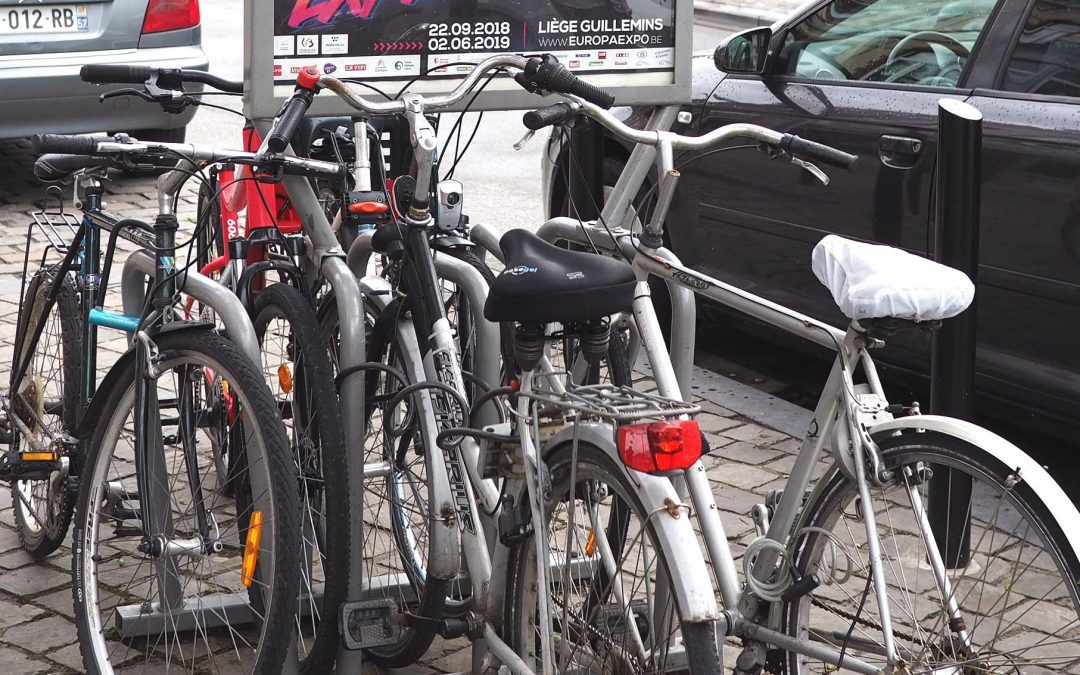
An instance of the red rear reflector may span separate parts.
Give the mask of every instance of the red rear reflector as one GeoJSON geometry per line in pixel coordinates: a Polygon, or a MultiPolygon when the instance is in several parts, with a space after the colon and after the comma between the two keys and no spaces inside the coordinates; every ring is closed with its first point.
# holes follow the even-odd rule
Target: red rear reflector
{"type": "Polygon", "coordinates": [[[196,27],[200,22],[200,12],[198,0],[150,0],[145,17],[142,29],[142,34],[150,34],[196,27]]]}
{"type": "Polygon", "coordinates": [[[648,473],[662,473],[687,469],[700,459],[702,447],[700,428],[695,420],[681,420],[679,421],[666,421],[624,426],[619,429],[618,440],[620,458],[626,466],[632,469],[648,473]]]}
{"type": "Polygon", "coordinates": [[[348,209],[350,213],[368,215],[388,213],[390,208],[388,204],[380,202],[357,202],[349,205],[348,209]]]}

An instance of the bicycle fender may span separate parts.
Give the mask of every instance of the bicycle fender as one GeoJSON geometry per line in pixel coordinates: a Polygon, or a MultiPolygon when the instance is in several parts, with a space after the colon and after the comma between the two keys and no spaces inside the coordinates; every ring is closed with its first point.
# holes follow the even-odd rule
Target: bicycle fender
{"type": "Polygon", "coordinates": [[[949,417],[932,415],[918,415],[905,417],[883,422],[867,429],[871,436],[901,432],[916,432],[931,431],[960,440],[983,450],[1008,467],[1016,470],[1023,480],[1031,486],[1035,496],[1055,518],[1074,551],[1080,554],[1080,513],[1064,491],[1042,466],[1015,445],[995,433],[969,422],[949,417]]]}
{"type": "MultiPolygon", "coordinates": [[[[94,395],[80,419],[76,432],[76,437],[89,439],[96,425],[101,421],[102,409],[109,392],[117,387],[126,386],[133,381],[132,375],[137,351],[131,346],[125,353],[120,356],[99,384],[94,395]]],[[[215,328],[214,324],[203,322],[190,322],[178,321],[165,324],[155,335],[170,333],[192,331],[209,331],[215,328]]]]}
{"type": "MultiPolygon", "coordinates": [[[[705,557],[692,526],[692,507],[681,500],[669,479],[626,469],[625,473],[643,504],[653,526],[658,544],[664,552],[665,559],[675,563],[669,573],[681,582],[674,585],[674,593],[684,621],[692,624],[721,620],[721,614],[714,592],[701,592],[701,589],[714,589],[714,584],[705,563],[705,557]]],[[[598,423],[580,423],[557,432],[544,446],[545,452],[564,444],[572,444],[576,435],[579,441],[585,441],[603,450],[611,456],[617,466],[622,466],[610,426],[598,423]]]]}

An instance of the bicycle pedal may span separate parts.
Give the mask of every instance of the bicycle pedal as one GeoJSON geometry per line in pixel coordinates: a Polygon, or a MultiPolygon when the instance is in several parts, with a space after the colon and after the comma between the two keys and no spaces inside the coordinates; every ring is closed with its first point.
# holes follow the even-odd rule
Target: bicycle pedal
{"type": "Polygon", "coordinates": [[[4,454],[3,459],[0,463],[0,480],[6,481],[15,480],[48,480],[54,472],[61,469],[60,454],[53,452],[30,452],[22,453],[15,451],[10,451],[4,454]]]}
{"type": "Polygon", "coordinates": [[[399,639],[401,629],[395,600],[390,597],[379,600],[363,601],[344,603],[341,608],[340,621],[341,634],[346,649],[355,651],[396,644],[399,639]]]}

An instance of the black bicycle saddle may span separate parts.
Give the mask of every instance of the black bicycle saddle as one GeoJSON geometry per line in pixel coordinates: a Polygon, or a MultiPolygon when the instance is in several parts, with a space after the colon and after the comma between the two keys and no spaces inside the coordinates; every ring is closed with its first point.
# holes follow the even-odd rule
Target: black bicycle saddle
{"type": "Polygon", "coordinates": [[[485,317],[491,321],[509,321],[532,324],[585,322],[629,309],[633,301],[636,279],[632,269],[626,262],[589,253],[570,251],[547,243],[531,232],[517,228],[503,236],[500,242],[507,266],[492,284],[485,308],[485,317]]]}

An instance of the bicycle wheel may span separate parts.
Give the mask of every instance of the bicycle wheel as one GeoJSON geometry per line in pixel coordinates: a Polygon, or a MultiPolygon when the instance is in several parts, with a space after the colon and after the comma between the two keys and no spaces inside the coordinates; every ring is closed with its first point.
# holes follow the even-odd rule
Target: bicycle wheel
{"type": "MultiPolygon", "coordinates": [[[[55,304],[47,316],[38,342],[31,345],[32,333],[42,318],[49,292],[57,278],[58,268],[41,269],[29,281],[25,294],[17,334],[19,340],[14,351],[30,363],[21,382],[12,384],[11,409],[28,428],[36,441],[53,448],[60,437],[73,434],[77,418],[82,357],[82,335],[78,293],[71,275],[62,277],[55,304]]],[[[43,558],[56,550],[66,537],[75,503],[66,490],[66,475],[54,471],[49,480],[11,481],[10,488],[17,531],[23,548],[35,558],[43,558]]],[[[28,439],[24,439],[13,424],[13,450],[27,452],[33,450],[28,439]]]]}
{"type": "Polygon", "coordinates": [[[179,330],[161,333],[155,338],[160,358],[155,367],[158,410],[147,410],[152,432],[161,433],[142,462],[146,487],[158,496],[152,508],[160,533],[146,542],[142,520],[147,514],[135,464],[135,359],[129,359],[105,402],[82,476],[73,543],[73,589],[75,617],[84,664],[89,673],[152,671],[175,668],[187,671],[279,673],[289,646],[298,589],[299,531],[296,474],[274,401],[254,364],[230,341],[207,330],[179,330]],[[246,505],[225,496],[205,430],[206,409],[198,407],[203,378],[220,381],[242,451],[228,480],[239,484],[234,493],[250,495],[246,505]]]}
{"type": "Polygon", "coordinates": [[[340,408],[326,343],[319,334],[315,312],[308,300],[297,289],[279,282],[263,290],[255,300],[254,326],[262,348],[262,370],[281,411],[291,443],[291,455],[300,479],[300,512],[302,536],[300,605],[295,616],[302,673],[329,672],[335,659],[339,636],[337,615],[347,592],[350,535],[348,518],[338,517],[349,500],[340,408]]]}
{"type": "Polygon", "coordinates": [[[553,636],[556,672],[621,673],[721,673],[715,624],[682,622],[665,588],[669,570],[677,568],[678,561],[669,561],[654,542],[655,535],[647,513],[626,473],[601,448],[580,441],[575,458],[571,442],[554,449],[545,459],[550,473],[551,497],[544,506],[550,565],[548,575],[551,615],[550,626],[543,626],[539,619],[535,544],[532,535],[512,545],[503,625],[510,646],[531,666],[540,667],[540,632],[546,630],[553,636]]]}
{"type": "MultiPolygon", "coordinates": [[[[434,583],[428,582],[429,557],[435,553],[429,545],[429,524],[440,516],[430,511],[431,495],[425,450],[420,439],[414,398],[408,398],[393,408],[389,403],[407,383],[385,372],[372,370],[367,373],[363,448],[365,465],[387,467],[383,475],[364,480],[363,517],[364,577],[370,589],[370,598],[393,598],[401,612],[406,612],[422,620],[402,630],[398,643],[368,650],[365,656],[383,667],[398,668],[415,663],[427,650],[435,636],[435,625],[422,619],[440,620],[451,591],[450,582],[440,580],[434,583]]],[[[393,304],[376,318],[376,306],[367,306],[367,346],[369,362],[386,364],[400,371],[402,366],[395,330],[400,305],[393,304]]],[[[331,294],[322,308],[320,324],[335,353],[338,333],[337,309],[331,294]]]]}
{"type": "MultiPolygon", "coordinates": [[[[882,632],[872,583],[868,581],[868,552],[862,515],[871,506],[876,517],[896,648],[909,673],[1046,674],[1080,671],[1080,560],[1064,538],[1055,514],[1048,512],[1028,481],[1015,479],[1015,470],[977,447],[937,433],[906,433],[880,441],[883,459],[896,477],[894,485],[872,489],[872,505],[862,504],[854,483],[837,473],[815,501],[806,505],[793,566],[799,576],[815,572],[823,582],[814,592],[784,607],[787,633],[826,644],[877,667],[885,667],[882,632]],[[953,477],[944,490],[945,496],[962,475],[972,478],[972,498],[954,503],[948,518],[970,516],[970,562],[963,568],[945,571],[960,617],[949,616],[943,591],[929,565],[918,514],[927,505],[926,469],[943,475],[947,468],[953,477]]],[[[836,668],[790,653],[785,663],[789,674],[833,672],[836,668]]],[[[953,543],[941,535],[937,542],[947,549],[953,543]]]]}

